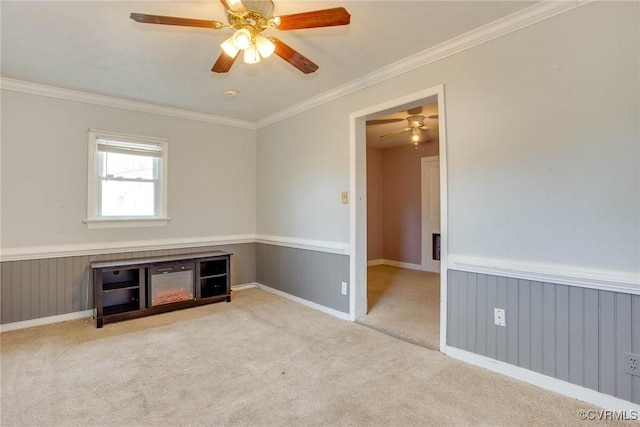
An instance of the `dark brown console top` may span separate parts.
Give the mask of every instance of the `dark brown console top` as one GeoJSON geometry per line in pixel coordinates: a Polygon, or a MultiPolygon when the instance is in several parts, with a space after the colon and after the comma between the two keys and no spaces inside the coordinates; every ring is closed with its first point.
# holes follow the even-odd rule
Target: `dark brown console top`
{"type": "Polygon", "coordinates": [[[179,255],[172,255],[141,258],[137,258],[126,260],[102,261],[95,261],[90,263],[91,268],[105,268],[143,265],[174,261],[182,261],[195,260],[205,258],[223,256],[229,256],[233,254],[222,251],[209,251],[205,252],[191,253],[179,255]]]}

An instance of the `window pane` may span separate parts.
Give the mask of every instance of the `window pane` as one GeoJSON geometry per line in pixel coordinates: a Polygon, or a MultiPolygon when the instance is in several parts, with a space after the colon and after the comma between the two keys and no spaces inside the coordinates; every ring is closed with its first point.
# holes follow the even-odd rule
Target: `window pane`
{"type": "Polygon", "coordinates": [[[103,164],[102,171],[105,171],[108,176],[120,177],[134,179],[138,178],[147,179],[155,179],[154,165],[157,158],[146,156],[106,152],[101,156],[103,164]]]}
{"type": "Polygon", "coordinates": [[[102,179],[102,203],[101,216],[151,216],[155,215],[155,183],[151,182],[141,182],[113,181],[102,179]]]}

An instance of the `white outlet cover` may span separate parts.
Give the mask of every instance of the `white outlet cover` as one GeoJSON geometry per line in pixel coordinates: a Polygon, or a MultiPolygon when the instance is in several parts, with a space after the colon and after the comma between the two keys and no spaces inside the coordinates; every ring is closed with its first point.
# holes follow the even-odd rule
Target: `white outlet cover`
{"type": "Polygon", "coordinates": [[[494,324],[497,326],[506,326],[505,321],[505,311],[504,309],[494,308],[494,324]]]}
{"type": "Polygon", "coordinates": [[[343,295],[347,295],[347,282],[342,282],[342,285],[341,292],[343,295]]]}

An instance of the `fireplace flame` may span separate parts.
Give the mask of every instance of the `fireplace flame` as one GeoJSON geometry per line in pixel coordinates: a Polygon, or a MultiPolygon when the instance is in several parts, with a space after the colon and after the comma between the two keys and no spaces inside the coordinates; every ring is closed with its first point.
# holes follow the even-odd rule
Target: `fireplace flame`
{"type": "Polygon", "coordinates": [[[184,290],[184,287],[179,289],[171,289],[155,293],[152,298],[152,306],[167,304],[176,302],[189,300],[193,299],[193,294],[184,290]]]}

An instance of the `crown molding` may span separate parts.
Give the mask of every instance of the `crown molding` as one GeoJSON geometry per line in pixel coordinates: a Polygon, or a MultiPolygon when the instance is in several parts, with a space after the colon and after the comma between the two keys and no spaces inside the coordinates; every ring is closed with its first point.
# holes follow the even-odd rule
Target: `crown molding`
{"type": "Polygon", "coordinates": [[[198,112],[118,98],[40,84],[3,77],[0,80],[0,87],[5,90],[13,91],[73,101],[103,106],[173,117],[217,124],[247,129],[256,130],[256,123],[249,121],[236,119],[198,112]]]}
{"type": "Polygon", "coordinates": [[[330,90],[254,122],[136,101],[28,82],[4,77],[0,77],[0,88],[13,91],[135,111],[150,113],[235,127],[255,130],[283,120],[315,107],[326,103],[445,58],[484,43],[585,5],[596,0],[544,0],[529,7],[401,60],[330,90]]]}
{"type": "Polygon", "coordinates": [[[384,67],[331,90],[279,111],[256,122],[258,129],[288,118],[310,109],[408,72],[440,60],[476,46],[519,30],[587,4],[595,0],[564,0],[558,1],[544,0],[529,7],[480,27],[430,48],[384,67]]]}

